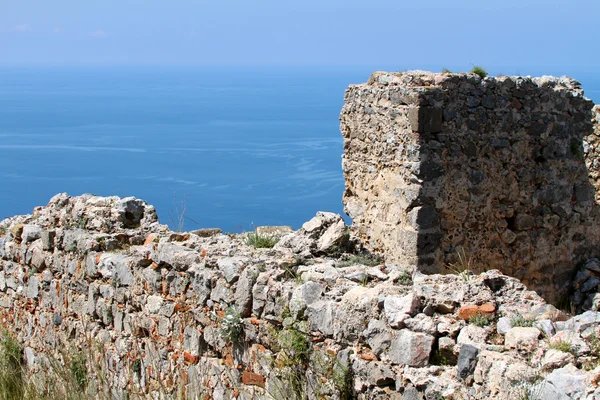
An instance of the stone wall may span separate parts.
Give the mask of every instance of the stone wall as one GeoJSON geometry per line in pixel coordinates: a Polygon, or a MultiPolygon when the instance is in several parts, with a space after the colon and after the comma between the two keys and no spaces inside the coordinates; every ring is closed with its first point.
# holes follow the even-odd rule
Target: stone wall
{"type": "Polygon", "coordinates": [[[386,260],[432,273],[465,267],[472,260],[471,270],[497,269],[522,280],[554,302],[567,294],[576,265],[586,258],[597,255],[600,230],[598,222],[598,162],[598,125],[592,122],[592,102],[585,98],[578,82],[568,78],[490,77],[483,79],[473,74],[436,74],[414,71],[405,73],[374,73],[367,84],[352,85],[346,90],[345,103],[340,118],[344,144],[343,166],[346,184],[343,200],[347,214],[351,217],[356,234],[374,250],[385,254],[386,260]]]}
{"type": "MultiPolygon", "coordinates": [[[[0,366],[4,365],[3,341],[12,334],[23,348],[22,357],[26,375],[55,398],[64,380],[77,378],[76,385],[68,386],[69,398],[232,399],[378,399],[521,399],[533,384],[543,398],[598,398],[600,374],[600,356],[593,338],[600,337],[600,312],[591,311],[560,323],[568,317],[513,278],[491,271],[466,279],[457,275],[410,275],[404,269],[361,254],[341,254],[342,249],[353,250],[341,215],[320,212],[298,231],[284,234],[273,249],[248,246],[245,235],[224,235],[214,228],[179,234],[158,223],[153,207],[135,198],[56,195],[46,207],[35,208],[33,214],[0,220],[0,319],[5,330],[0,332],[0,366]],[[549,349],[550,342],[566,340],[577,346],[572,354],[549,349]],[[537,324],[533,327],[510,327],[514,318],[537,324]],[[585,364],[590,371],[575,368],[585,364]]],[[[581,279],[592,309],[600,307],[600,297],[590,282],[597,282],[600,260],[590,260],[581,279]]]]}

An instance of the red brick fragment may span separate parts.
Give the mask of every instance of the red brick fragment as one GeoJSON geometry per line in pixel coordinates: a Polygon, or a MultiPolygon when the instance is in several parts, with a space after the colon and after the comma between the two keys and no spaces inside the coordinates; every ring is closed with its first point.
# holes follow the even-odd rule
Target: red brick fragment
{"type": "Polygon", "coordinates": [[[479,315],[486,316],[492,316],[495,312],[495,306],[490,303],[486,303],[480,306],[474,305],[465,305],[460,308],[458,312],[458,318],[467,321],[473,316],[479,315]]]}
{"type": "Polygon", "coordinates": [[[241,379],[243,384],[247,385],[251,385],[258,386],[262,388],[265,388],[265,384],[266,380],[264,376],[260,374],[255,373],[248,371],[244,371],[242,374],[241,379]]]}
{"type": "Polygon", "coordinates": [[[193,364],[197,364],[199,361],[199,357],[197,356],[195,356],[188,352],[184,352],[183,354],[184,356],[184,360],[188,363],[193,364]]]}

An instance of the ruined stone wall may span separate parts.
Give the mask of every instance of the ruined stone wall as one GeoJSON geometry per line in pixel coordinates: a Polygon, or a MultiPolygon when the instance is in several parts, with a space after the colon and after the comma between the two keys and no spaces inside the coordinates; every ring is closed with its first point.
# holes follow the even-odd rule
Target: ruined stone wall
{"type": "MultiPolygon", "coordinates": [[[[286,234],[274,249],[249,247],[243,235],[222,235],[219,229],[205,229],[188,233],[176,233],[159,224],[153,207],[138,199],[86,195],[74,198],[63,194],[55,196],[46,207],[37,207],[32,215],[18,216],[0,221],[0,320],[9,333],[0,330],[0,344],[6,334],[13,335],[24,348],[23,359],[29,375],[40,379],[44,388],[69,375],[72,364],[85,360],[83,375],[88,377],[86,395],[92,398],[236,399],[294,399],[341,398],[343,392],[364,392],[361,398],[388,398],[402,395],[395,391],[396,378],[405,364],[427,367],[434,337],[406,333],[404,341],[421,339],[426,346],[416,354],[394,353],[395,362],[382,365],[372,351],[387,352],[392,340],[392,328],[384,324],[372,333],[381,337],[375,350],[366,349],[363,331],[371,319],[379,320],[381,295],[396,299],[410,291],[410,278],[396,269],[360,265],[322,256],[342,249],[349,236],[341,215],[320,212],[299,231],[286,234]],[[53,375],[57,365],[65,369],[59,377],[53,375]],[[402,275],[409,283],[395,284],[402,275]]],[[[416,314],[418,305],[412,301],[404,319],[416,314]]],[[[398,350],[408,347],[397,343],[398,350]]]]}
{"type": "MultiPolygon", "coordinates": [[[[522,397],[534,383],[541,398],[599,398],[600,354],[594,341],[600,334],[600,311],[590,311],[570,319],[515,279],[492,270],[467,280],[455,275],[410,275],[406,269],[361,255],[340,255],[340,248],[350,249],[347,228],[338,214],[319,213],[295,232],[285,234],[272,249],[248,246],[243,235],[224,235],[214,228],[185,233],[172,232],[158,222],[153,207],[134,198],[56,195],[46,207],[36,208],[33,214],[0,220],[0,367],[0,377],[5,377],[5,338],[13,336],[24,351],[12,355],[24,365],[28,382],[33,379],[54,398],[61,398],[60,384],[76,379],[68,388],[69,398],[130,399],[214,399],[359,400],[455,398],[511,400],[522,397]],[[572,354],[551,349],[550,343],[568,341],[574,345],[572,354]],[[534,323],[535,327],[511,327],[514,317],[534,323]]],[[[581,296],[593,310],[600,308],[597,273],[600,260],[589,260],[580,274],[581,296]]]]}
{"type": "MultiPolygon", "coordinates": [[[[583,141],[583,149],[585,156],[585,162],[588,169],[590,181],[595,188],[600,188],[600,105],[596,105],[592,110],[592,114],[593,132],[585,137],[583,141]]],[[[595,190],[595,199],[598,204],[600,201],[600,190],[595,190]]]]}
{"type": "Polygon", "coordinates": [[[457,255],[473,261],[473,268],[482,270],[496,268],[525,282],[553,301],[566,294],[576,265],[585,258],[597,255],[600,230],[594,185],[598,188],[598,125],[592,123],[592,102],[585,98],[578,83],[568,78],[490,77],[483,79],[473,74],[437,74],[415,71],[406,73],[374,73],[367,84],[349,86],[340,118],[344,144],[343,167],[347,185],[343,200],[347,214],[352,218],[356,234],[374,250],[384,253],[388,261],[430,272],[444,271],[449,264],[463,264],[457,255]]]}

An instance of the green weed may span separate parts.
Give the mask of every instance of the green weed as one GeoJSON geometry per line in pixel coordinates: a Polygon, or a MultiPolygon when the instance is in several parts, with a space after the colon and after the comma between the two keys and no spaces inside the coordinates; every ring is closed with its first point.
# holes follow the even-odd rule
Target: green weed
{"type": "Polygon", "coordinates": [[[475,66],[471,69],[470,73],[476,74],[480,76],[482,79],[489,75],[488,74],[486,70],[479,66],[475,66]]]}
{"type": "Polygon", "coordinates": [[[480,313],[475,314],[477,315],[471,315],[469,318],[469,323],[471,323],[479,327],[482,327],[487,326],[493,323],[494,319],[492,316],[483,315],[480,313]]]}
{"type": "Polygon", "coordinates": [[[256,248],[273,248],[280,238],[271,235],[261,234],[255,232],[251,232],[246,235],[245,244],[256,248]]]}
{"type": "Polygon", "coordinates": [[[356,265],[375,266],[379,265],[383,263],[383,258],[377,254],[367,253],[363,253],[359,254],[355,254],[337,262],[337,267],[346,267],[356,265]]]}
{"type": "Polygon", "coordinates": [[[534,327],[536,322],[535,319],[528,319],[523,316],[519,314],[519,315],[512,316],[510,319],[510,323],[511,327],[534,327]]]}
{"type": "Polygon", "coordinates": [[[26,390],[23,379],[22,372],[22,348],[19,342],[5,332],[3,332],[0,338],[0,399],[5,400],[19,399],[23,398],[26,390]]]}
{"type": "Polygon", "coordinates": [[[176,194],[174,194],[174,208],[170,210],[170,215],[171,223],[176,232],[184,232],[185,220],[185,216],[187,208],[187,199],[185,194],[180,204],[177,200],[176,194]]]}
{"type": "Polygon", "coordinates": [[[240,314],[233,305],[225,310],[225,317],[221,320],[220,333],[221,337],[222,337],[229,342],[236,344],[240,342],[242,336],[243,326],[243,320],[240,314]]]}
{"type": "Polygon", "coordinates": [[[590,353],[591,359],[583,363],[582,367],[586,370],[591,370],[595,368],[600,365],[600,338],[594,333],[587,337],[586,341],[590,349],[590,353]]]}
{"type": "Polygon", "coordinates": [[[81,391],[85,391],[86,386],[88,381],[87,374],[87,362],[86,358],[84,354],[79,352],[72,356],[70,363],[70,373],[72,378],[74,382],[81,391]]]}
{"type": "Polygon", "coordinates": [[[295,324],[275,333],[279,353],[275,366],[277,371],[277,375],[281,380],[283,385],[277,389],[276,398],[302,399],[306,398],[308,380],[306,378],[306,373],[310,357],[311,346],[308,335],[304,330],[302,324],[297,325],[295,324]]]}
{"type": "Polygon", "coordinates": [[[402,271],[401,275],[398,278],[396,282],[401,285],[412,285],[412,278],[409,272],[407,271],[402,271]]]}
{"type": "Polygon", "coordinates": [[[462,247],[461,251],[457,251],[458,261],[454,263],[450,263],[448,266],[451,272],[452,272],[461,278],[465,281],[470,281],[473,274],[472,270],[473,268],[473,257],[467,257],[465,250],[462,247]]]}

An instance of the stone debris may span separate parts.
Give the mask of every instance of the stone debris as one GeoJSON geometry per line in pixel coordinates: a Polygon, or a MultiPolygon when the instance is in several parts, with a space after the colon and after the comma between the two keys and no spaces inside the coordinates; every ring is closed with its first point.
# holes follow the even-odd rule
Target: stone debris
{"type": "Polygon", "coordinates": [[[279,242],[274,246],[276,250],[284,251],[287,250],[294,254],[307,257],[313,255],[321,255],[333,252],[339,252],[344,250],[349,244],[350,237],[348,228],[340,215],[328,212],[318,212],[316,216],[304,224],[300,230],[283,236],[279,242]]]}

